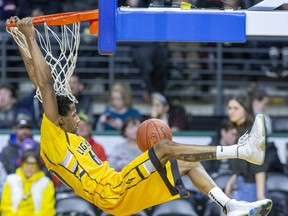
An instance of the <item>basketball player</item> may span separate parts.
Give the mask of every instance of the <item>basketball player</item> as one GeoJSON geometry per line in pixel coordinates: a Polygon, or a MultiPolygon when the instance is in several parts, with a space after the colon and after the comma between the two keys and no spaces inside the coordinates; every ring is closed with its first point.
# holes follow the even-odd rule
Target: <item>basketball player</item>
{"type": "Polygon", "coordinates": [[[262,115],[257,116],[250,134],[239,139],[238,145],[220,147],[181,144],[167,140],[162,140],[124,167],[121,172],[117,172],[110,168],[108,163],[98,159],[85,139],[75,134],[79,120],[74,103],[67,97],[57,95],[53,88],[53,81],[50,69],[43,56],[35,38],[35,32],[32,22],[32,18],[25,18],[20,20],[16,17],[11,17],[7,22],[15,23],[20,31],[25,35],[31,55],[30,59],[25,53],[20,46],[19,49],[22,56],[29,76],[34,85],[40,89],[42,97],[44,111],[41,129],[41,155],[49,171],[55,175],[64,183],[85,199],[96,205],[104,211],[114,215],[130,215],[143,209],[187,195],[186,191],[180,177],[182,175],[188,175],[196,187],[205,193],[219,205],[227,215],[259,215],[264,216],[268,214],[272,207],[272,200],[266,199],[251,203],[240,202],[229,198],[215,184],[198,161],[229,158],[240,158],[256,164],[262,164],[265,156],[265,137],[264,120],[262,115]]]}

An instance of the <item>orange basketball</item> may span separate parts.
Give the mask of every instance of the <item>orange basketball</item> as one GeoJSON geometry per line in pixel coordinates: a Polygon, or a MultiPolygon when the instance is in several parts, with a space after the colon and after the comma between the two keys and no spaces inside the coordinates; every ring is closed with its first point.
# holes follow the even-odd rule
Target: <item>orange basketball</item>
{"type": "Polygon", "coordinates": [[[137,130],[136,143],[137,141],[138,146],[142,152],[144,152],[150,148],[156,143],[160,140],[165,139],[173,140],[172,139],[172,133],[168,125],[161,120],[153,118],[151,118],[141,123],[137,130]]]}

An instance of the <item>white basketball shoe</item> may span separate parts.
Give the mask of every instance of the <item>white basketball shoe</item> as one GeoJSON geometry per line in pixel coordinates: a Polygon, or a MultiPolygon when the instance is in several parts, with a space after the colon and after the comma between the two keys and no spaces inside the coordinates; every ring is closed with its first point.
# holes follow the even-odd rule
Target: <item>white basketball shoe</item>
{"type": "Polygon", "coordinates": [[[271,210],[273,205],[271,200],[269,199],[260,200],[255,202],[251,202],[237,201],[233,199],[227,203],[227,204],[224,211],[227,215],[228,216],[267,216],[271,210]]]}
{"type": "Polygon", "coordinates": [[[266,136],[265,121],[264,116],[261,114],[257,114],[256,117],[250,133],[246,133],[239,138],[237,152],[238,158],[243,159],[249,162],[254,164],[261,165],[264,163],[265,155],[266,136]]]}

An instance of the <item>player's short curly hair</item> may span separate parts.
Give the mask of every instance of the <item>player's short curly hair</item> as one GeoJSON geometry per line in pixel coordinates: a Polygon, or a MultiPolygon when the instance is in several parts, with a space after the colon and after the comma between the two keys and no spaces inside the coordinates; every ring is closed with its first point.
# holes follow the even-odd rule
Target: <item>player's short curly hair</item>
{"type": "Polygon", "coordinates": [[[70,105],[74,103],[74,102],[70,100],[67,96],[59,95],[56,96],[57,102],[59,115],[63,116],[67,116],[69,111],[71,111],[70,105]]]}

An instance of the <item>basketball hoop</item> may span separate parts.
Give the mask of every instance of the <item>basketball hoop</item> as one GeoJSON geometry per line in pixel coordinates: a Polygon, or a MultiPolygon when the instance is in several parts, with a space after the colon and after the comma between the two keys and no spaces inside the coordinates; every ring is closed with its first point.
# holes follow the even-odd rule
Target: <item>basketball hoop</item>
{"type": "MultiPolygon", "coordinates": [[[[39,45],[44,52],[44,58],[51,69],[51,73],[54,80],[54,89],[57,95],[68,96],[71,101],[77,102],[70,89],[69,80],[75,69],[77,60],[78,50],[80,42],[80,23],[83,21],[90,21],[90,34],[98,34],[98,10],[90,10],[88,11],[84,11],[63,13],[47,15],[36,17],[33,18],[33,22],[39,41],[39,45]],[[52,50],[52,43],[59,45],[59,51],[58,53],[52,50]],[[59,26],[60,28],[58,35],[52,27],[53,26],[59,26]],[[36,26],[42,24],[44,31],[38,30],[36,26]]],[[[11,34],[20,48],[31,58],[31,56],[25,36],[20,32],[16,26],[12,24],[7,24],[7,32],[11,34]]],[[[41,94],[38,88],[35,96],[42,102],[41,94]]]]}

